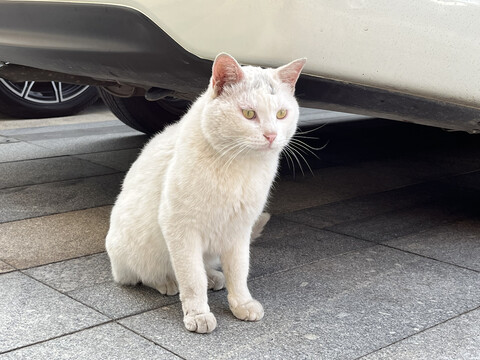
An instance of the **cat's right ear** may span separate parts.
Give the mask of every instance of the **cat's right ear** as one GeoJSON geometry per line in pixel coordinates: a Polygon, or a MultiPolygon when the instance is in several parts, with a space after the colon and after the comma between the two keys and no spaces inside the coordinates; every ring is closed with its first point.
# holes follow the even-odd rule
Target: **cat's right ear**
{"type": "Polygon", "coordinates": [[[215,59],[213,66],[212,73],[211,83],[214,91],[214,98],[220,95],[226,85],[234,84],[242,80],[244,76],[243,72],[240,66],[236,60],[231,56],[225,53],[220,53],[215,59]]]}
{"type": "Polygon", "coordinates": [[[294,93],[296,83],[304,66],[306,62],[306,58],[302,58],[293,61],[288,64],[283,66],[276,69],[278,76],[282,82],[287,84],[291,89],[294,93]]]}

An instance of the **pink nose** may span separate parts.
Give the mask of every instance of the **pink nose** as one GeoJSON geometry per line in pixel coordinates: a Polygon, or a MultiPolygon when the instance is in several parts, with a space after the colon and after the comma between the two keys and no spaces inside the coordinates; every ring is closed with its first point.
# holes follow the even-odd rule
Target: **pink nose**
{"type": "Polygon", "coordinates": [[[275,139],[277,135],[278,134],[272,133],[270,134],[264,134],[263,136],[268,140],[271,145],[275,139]]]}

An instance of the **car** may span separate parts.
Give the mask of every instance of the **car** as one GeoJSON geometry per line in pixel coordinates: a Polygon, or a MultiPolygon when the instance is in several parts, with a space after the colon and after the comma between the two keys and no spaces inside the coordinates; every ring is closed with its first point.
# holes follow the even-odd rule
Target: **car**
{"type": "Polygon", "coordinates": [[[21,82],[14,82],[0,78],[0,114],[8,115],[17,118],[39,118],[68,116],[73,115],[83,110],[98,100],[98,92],[95,87],[86,85],[68,84],[54,81],[46,82],[27,81],[21,82]]]}
{"type": "Polygon", "coordinates": [[[0,2],[0,76],[10,81],[49,80],[99,86],[102,97],[115,114],[128,125],[147,133],[156,132],[180,116],[192,100],[206,88],[211,71],[212,61],[219,52],[228,52],[242,63],[263,66],[277,66],[299,57],[306,57],[308,62],[297,85],[297,97],[302,106],[347,112],[476,133],[480,131],[480,41],[480,2],[468,0],[422,0],[395,2],[389,0],[281,1],[258,1],[226,2],[217,0],[191,1],[141,0],[54,0],[10,0],[0,2]]]}

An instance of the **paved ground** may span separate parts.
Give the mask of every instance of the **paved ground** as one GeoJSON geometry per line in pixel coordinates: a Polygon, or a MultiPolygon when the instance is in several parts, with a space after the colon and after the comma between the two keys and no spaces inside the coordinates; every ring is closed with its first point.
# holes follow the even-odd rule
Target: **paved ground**
{"type": "Polygon", "coordinates": [[[110,210],[123,176],[147,138],[121,124],[108,112],[96,109],[94,115],[58,120],[43,128],[38,120],[22,123],[2,119],[0,128],[0,359],[261,359],[480,359],[480,137],[405,124],[376,121],[329,125],[307,135],[318,137],[308,143],[319,148],[328,141],[328,147],[317,153],[319,158],[307,157],[315,176],[303,165],[305,176],[297,168],[295,178],[285,162],[270,205],[273,217],[263,237],[252,246],[251,292],[265,305],[265,318],[256,324],[237,321],[228,310],[225,291],[210,294],[210,304],[218,319],[218,329],[206,336],[188,333],[183,327],[178,297],[165,297],[145,287],[119,287],[112,282],[104,244],[110,210]]]}

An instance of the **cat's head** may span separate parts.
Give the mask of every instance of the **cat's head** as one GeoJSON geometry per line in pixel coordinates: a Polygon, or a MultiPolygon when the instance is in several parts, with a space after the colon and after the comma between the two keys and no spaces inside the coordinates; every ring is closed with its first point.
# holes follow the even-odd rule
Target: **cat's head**
{"type": "Polygon", "coordinates": [[[206,95],[206,105],[203,110],[202,125],[205,135],[213,147],[222,152],[231,151],[236,151],[244,153],[259,153],[280,152],[296,131],[299,113],[299,107],[294,95],[295,85],[307,59],[299,59],[276,69],[263,69],[259,67],[246,66],[241,67],[234,58],[227,54],[223,53],[217,56],[213,64],[212,75],[206,95]]]}

